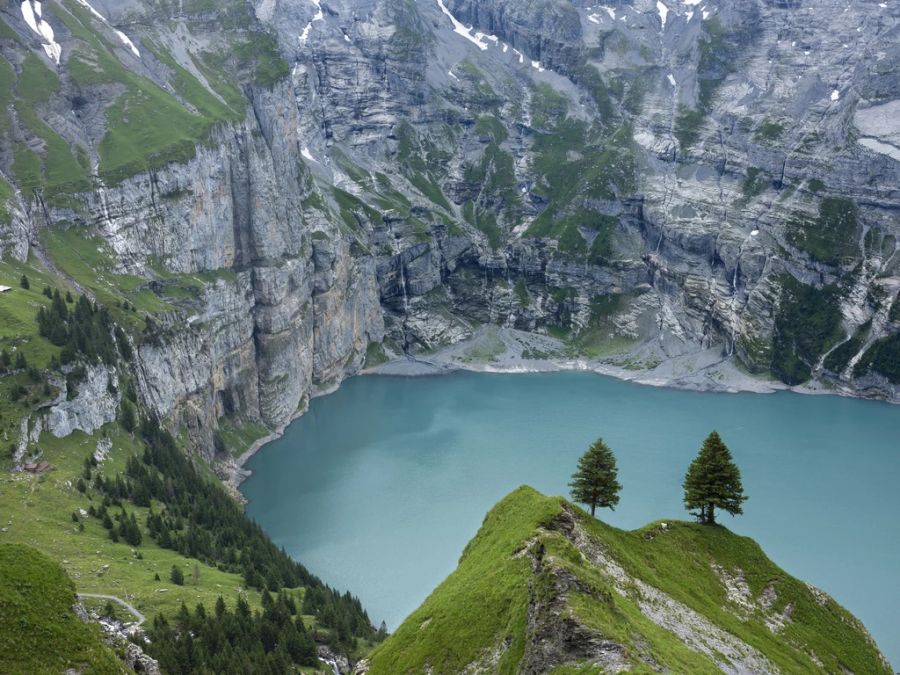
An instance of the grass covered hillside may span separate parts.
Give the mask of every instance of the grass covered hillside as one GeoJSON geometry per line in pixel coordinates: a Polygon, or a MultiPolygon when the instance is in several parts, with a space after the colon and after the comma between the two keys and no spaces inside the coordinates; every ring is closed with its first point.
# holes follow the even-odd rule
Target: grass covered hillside
{"type": "Polygon", "coordinates": [[[99,626],[84,623],[73,610],[76,600],[74,584],[59,565],[50,558],[27,546],[3,543],[0,547],[0,652],[3,656],[0,671],[12,673],[59,673],[63,672],[96,673],[125,673],[123,665],[102,641],[99,626]]]}
{"type": "Polygon", "coordinates": [[[890,673],[889,667],[861,623],[824,593],[790,576],[770,561],[756,543],[720,527],[680,522],[658,522],[628,533],[594,519],[561,498],[544,496],[529,487],[521,487],[496,505],[463,553],[458,567],[372,656],[368,673],[468,672],[531,673],[656,672],[700,673],[735,672],[776,673],[890,673]]]}

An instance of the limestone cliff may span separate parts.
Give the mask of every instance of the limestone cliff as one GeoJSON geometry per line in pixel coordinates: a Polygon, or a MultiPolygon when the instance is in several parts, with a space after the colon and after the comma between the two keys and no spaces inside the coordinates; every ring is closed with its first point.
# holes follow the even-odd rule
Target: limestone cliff
{"type": "Polygon", "coordinates": [[[576,350],[612,361],[657,360],[710,348],[750,369],[796,385],[811,378],[848,392],[897,399],[900,379],[900,279],[897,129],[890,111],[900,97],[898,11],[888,3],[622,0],[603,7],[581,2],[338,0],[232,0],[212,6],[199,0],[61,0],[39,4],[29,1],[1,10],[5,136],[0,146],[3,206],[0,241],[4,256],[24,261],[30,252],[51,269],[102,300],[136,304],[152,323],[131,333],[141,401],[189,431],[197,446],[211,454],[216,427],[225,422],[279,428],[303,407],[309,395],[360,369],[372,342],[411,352],[461,340],[482,322],[563,336],[576,350]],[[65,244],[73,234],[92,248],[73,261],[65,244]]]}

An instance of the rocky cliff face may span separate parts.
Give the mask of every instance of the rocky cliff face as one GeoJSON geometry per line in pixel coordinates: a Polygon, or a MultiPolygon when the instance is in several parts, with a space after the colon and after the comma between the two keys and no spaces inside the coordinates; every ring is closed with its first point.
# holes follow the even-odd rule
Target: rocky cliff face
{"type": "Polygon", "coordinates": [[[900,95],[897,9],[874,2],[622,1],[604,7],[578,2],[335,0],[231,0],[212,10],[200,2],[109,0],[94,5],[66,0],[43,4],[43,19],[55,29],[51,42],[16,6],[3,11],[2,52],[9,70],[8,134],[0,158],[7,186],[0,238],[3,255],[25,260],[30,250],[90,292],[97,289],[76,273],[45,233],[63,230],[99,239],[114,278],[155,296],[151,328],[134,334],[137,384],[148,406],[177,420],[208,453],[220,418],[283,426],[314,392],[361,368],[370,344],[384,341],[395,354],[460,341],[483,322],[554,334],[592,357],[660,359],[711,348],[749,368],[795,385],[812,378],[847,391],[897,398],[900,379],[897,128],[890,113],[900,95]],[[61,169],[53,159],[67,146],[75,164],[61,169]]]}

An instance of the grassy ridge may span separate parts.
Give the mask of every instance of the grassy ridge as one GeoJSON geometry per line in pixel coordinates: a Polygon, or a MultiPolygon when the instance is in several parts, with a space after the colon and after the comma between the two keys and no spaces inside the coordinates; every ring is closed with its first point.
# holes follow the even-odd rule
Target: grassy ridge
{"type": "Polygon", "coordinates": [[[488,514],[480,531],[463,552],[458,570],[448,577],[373,655],[371,673],[396,673],[423,672],[427,663],[437,672],[461,672],[467,664],[477,660],[500,639],[509,635],[513,641],[498,665],[498,672],[514,672],[525,650],[525,627],[531,569],[531,562],[524,556],[514,557],[515,552],[523,550],[528,539],[558,513],[558,503],[542,497],[533,491],[520,490],[502,501],[488,514]]]}
{"type": "MultiPolygon", "coordinates": [[[[651,663],[676,672],[710,673],[721,672],[711,656],[694,650],[674,633],[651,621],[641,608],[645,593],[636,586],[639,581],[652,586],[763,654],[784,672],[803,673],[853,671],[871,673],[890,672],[857,620],[829,598],[788,575],[769,560],[755,542],[725,529],[681,522],[655,523],[628,533],[593,519],[560,498],[546,497],[524,486],[501,501],[486,517],[483,526],[464,551],[458,567],[371,657],[371,673],[460,672],[473,662],[497,664],[488,669],[501,673],[517,672],[528,650],[536,647],[527,632],[548,601],[562,603],[558,616],[573,619],[596,634],[621,646],[624,661],[637,672],[652,672],[651,663]],[[585,550],[599,551],[626,572],[626,581],[619,582],[585,556],[585,550]],[[746,585],[747,607],[735,601],[724,581],[725,575],[746,585]],[[580,541],[557,523],[566,517],[585,533],[586,541],[580,541]],[[554,585],[560,579],[573,580],[570,592],[555,596],[554,585]]],[[[597,672],[591,662],[572,659],[553,671],[561,673],[597,672]]]]}
{"type": "Polygon", "coordinates": [[[83,494],[75,488],[83,470],[83,461],[96,449],[98,441],[105,435],[112,443],[112,451],[100,467],[103,473],[111,477],[124,470],[128,457],[141,454],[142,446],[138,441],[111,424],[93,436],[78,432],[65,439],[57,439],[45,433],[41,438],[42,459],[50,463],[53,469],[37,477],[27,473],[5,474],[0,478],[0,505],[4,518],[3,526],[8,528],[1,541],[30,545],[60,562],[80,591],[116,595],[128,600],[148,617],[162,611],[170,615],[177,613],[183,601],[193,607],[198,602],[212,608],[219,594],[233,607],[241,593],[245,593],[253,606],[259,606],[259,594],[245,590],[240,574],[228,573],[159,546],[147,534],[144,524],[149,509],[127,504],[128,513],[134,512],[144,532],[143,543],[135,549],[123,541],[114,544],[98,518],[79,516],[82,531],[70,514],[101,505],[102,497],[90,492],[83,494]],[[174,564],[183,570],[186,581],[184,586],[174,586],[169,579],[169,572],[174,564]]]}

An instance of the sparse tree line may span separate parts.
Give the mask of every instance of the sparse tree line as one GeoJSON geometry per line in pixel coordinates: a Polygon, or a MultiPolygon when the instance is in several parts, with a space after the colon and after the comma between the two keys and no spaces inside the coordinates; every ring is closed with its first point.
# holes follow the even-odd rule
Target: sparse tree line
{"type": "MultiPolygon", "coordinates": [[[[355,649],[358,638],[374,639],[378,636],[359,600],[348,593],[341,594],[328,586],[272,543],[257,524],[251,521],[221,487],[201,475],[188,457],[180,450],[171,434],[160,426],[156,418],[145,418],[136,429],[146,445],[142,457],[132,456],[127,460],[125,471],[114,478],[103,476],[92,456],[86,459],[83,472],[75,487],[85,493],[91,486],[104,497],[99,507],[91,506],[88,513],[99,519],[113,541],[123,541],[137,548],[147,535],[160,546],[242,576],[246,587],[279,594],[283,588],[304,587],[302,613],[316,618],[317,624],[327,631],[317,636],[337,650],[349,653],[355,649]],[[150,509],[141,528],[134,513],[126,512],[125,501],[150,509]]],[[[182,633],[176,620],[174,627],[164,622],[159,629],[171,630],[176,643],[183,640],[192,646],[176,645],[177,659],[186,659],[190,652],[194,670],[179,670],[175,667],[172,672],[287,672],[271,669],[270,649],[262,649],[266,657],[254,661],[256,669],[240,671],[220,671],[205,660],[202,633],[182,633]]],[[[184,573],[175,565],[168,578],[175,585],[185,584],[184,573]]],[[[282,666],[284,653],[281,649],[274,663],[282,666]]],[[[261,630],[258,616],[255,630],[261,630]]]]}
{"type": "Polygon", "coordinates": [[[124,332],[113,320],[107,309],[93,303],[84,295],[79,296],[76,302],[68,291],[64,300],[58,289],[52,290],[47,286],[43,293],[51,299],[50,307],[39,307],[36,318],[40,335],[61,349],[58,361],[51,362],[51,368],[68,365],[80,359],[90,363],[116,364],[120,355],[126,362],[132,359],[132,349],[124,332]],[[73,304],[73,308],[69,310],[69,304],[73,304]]]}
{"type": "MultiPolygon", "coordinates": [[[[701,523],[712,525],[716,523],[716,509],[735,515],[743,514],[742,504],[748,497],[744,495],[740,472],[733,459],[730,451],[717,432],[713,431],[705,440],[696,458],[691,462],[683,482],[685,508],[701,523]]],[[[614,509],[619,502],[619,493],[622,487],[618,480],[618,471],[615,456],[602,439],[597,439],[578,461],[577,471],[573,475],[570,484],[572,498],[576,501],[588,505],[593,517],[597,507],[614,509]]]]}

